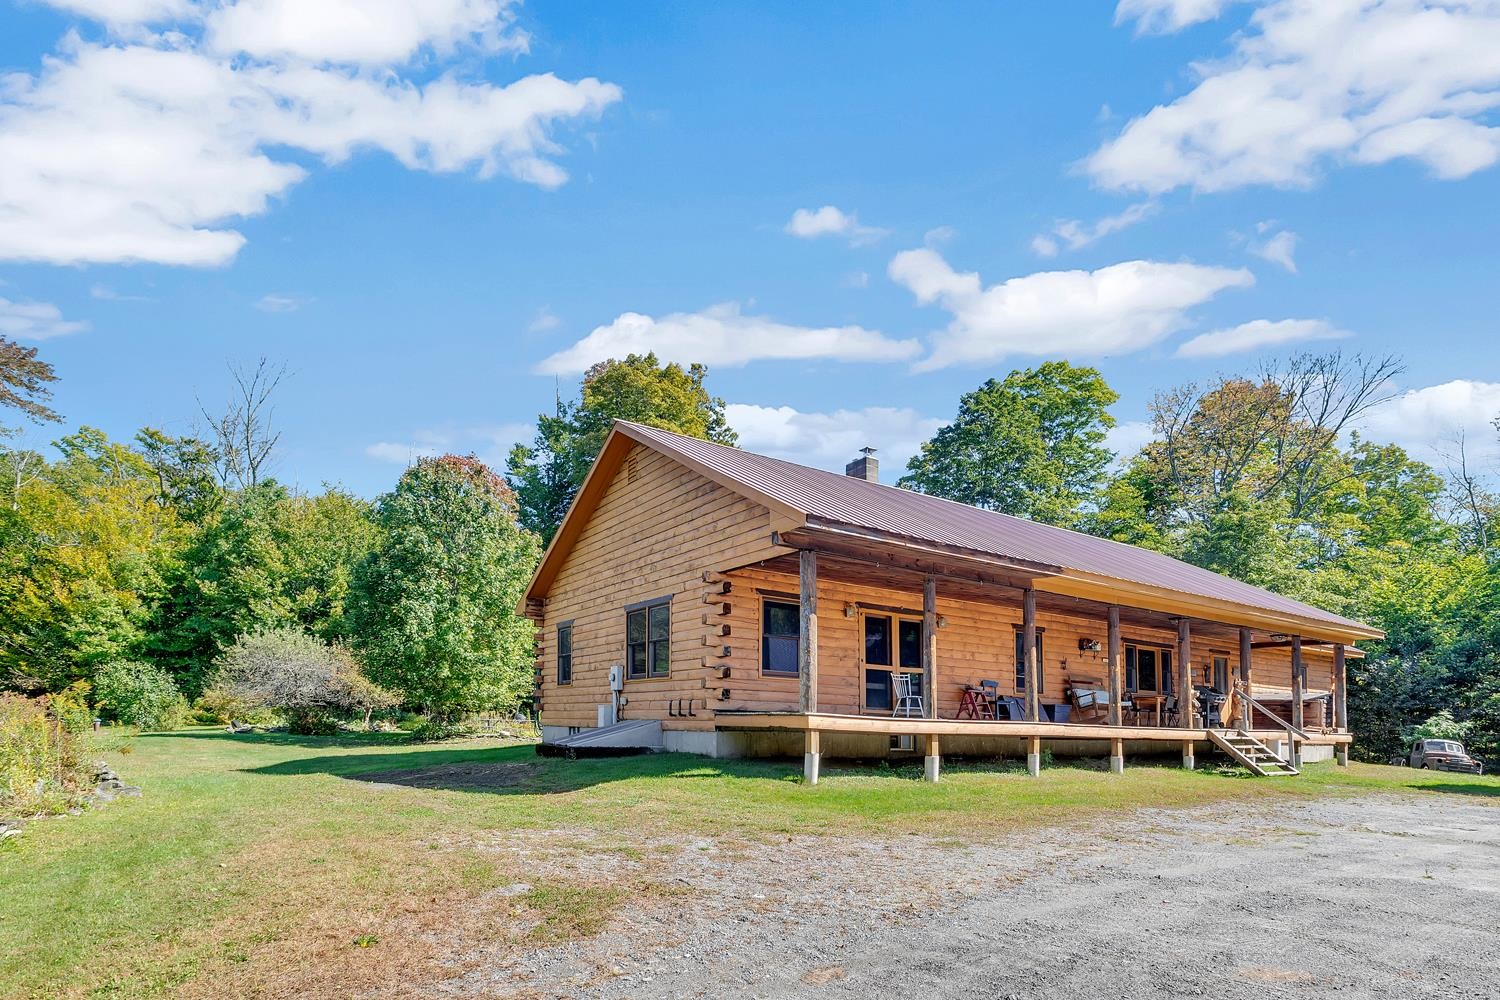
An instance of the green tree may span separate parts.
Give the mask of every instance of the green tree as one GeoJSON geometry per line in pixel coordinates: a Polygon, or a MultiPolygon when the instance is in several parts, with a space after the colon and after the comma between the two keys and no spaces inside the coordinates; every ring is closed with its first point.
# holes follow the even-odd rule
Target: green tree
{"type": "Polygon", "coordinates": [[[163,594],[186,535],[174,512],[156,504],[153,478],[140,455],[89,427],[57,442],[62,459],[48,464],[35,455],[34,474],[18,485],[8,506],[0,507],[0,682],[25,690],[59,690],[78,679],[88,679],[100,663],[134,655],[144,643],[152,608],[163,594]]]}
{"type": "Polygon", "coordinates": [[[1095,499],[1112,456],[1103,441],[1115,422],[1107,409],[1119,399],[1097,370],[1054,360],[1031,370],[1015,371],[1001,381],[990,380],[962,398],[956,418],[922,446],[899,485],[918,491],[1051,524],[1073,525],[1095,499]]]}
{"type": "Polygon", "coordinates": [[[521,524],[549,543],[617,418],[725,444],[735,445],[737,437],[726,421],[724,400],[710,395],[705,386],[707,368],[696,363],[685,369],[677,363],[662,364],[654,354],[630,355],[622,361],[612,359],[595,365],[583,376],[578,402],[569,405],[558,398],[553,415],[539,414],[537,435],[530,446],[517,444],[507,459],[508,481],[518,497],[521,524]]]}
{"type": "Polygon", "coordinates": [[[476,459],[450,456],[420,461],[403,475],[394,490],[377,500],[380,544],[356,572],[349,610],[351,641],[374,682],[402,692],[409,703],[425,707],[441,718],[452,719],[466,710],[516,706],[532,686],[535,628],[515,610],[541,552],[538,537],[518,525],[515,496],[502,480],[476,459]]]}

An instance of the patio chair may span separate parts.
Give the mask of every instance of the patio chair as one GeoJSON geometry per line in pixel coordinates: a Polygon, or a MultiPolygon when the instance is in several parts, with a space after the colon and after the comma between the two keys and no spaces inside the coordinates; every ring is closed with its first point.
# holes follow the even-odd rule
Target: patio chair
{"type": "Polygon", "coordinates": [[[982,679],[979,684],[981,690],[991,709],[990,719],[998,719],[1001,705],[1001,696],[999,690],[999,681],[992,679],[982,679]]]}
{"type": "Polygon", "coordinates": [[[1180,715],[1176,695],[1168,695],[1164,698],[1161,710],[1162,725],[1168,727],[1177,725],[1180,721],[1180,715]]]}
{"type": "Polygon", "coordinates": [[[893,717],[920,718],[925,716],[925,709],[922,696],[915,691],[915,676],[908,673],[896,673],[893,678],[894,697],[893,717]]]}

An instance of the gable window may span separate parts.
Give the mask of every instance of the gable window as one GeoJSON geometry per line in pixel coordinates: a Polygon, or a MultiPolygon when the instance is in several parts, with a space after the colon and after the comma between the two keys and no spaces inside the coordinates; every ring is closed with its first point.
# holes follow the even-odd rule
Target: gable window
{"type": "Polygon", "coordinates": [[[665,677],[670,673],[670,596],[627,607],[626,637],[627,641],[627,678],[634,679],[665,677]]]}
{"type": "MultiPolygon", "coordinates": [[[[1026,690],[1026,674],[1024,630],[1017,627],[1015,631],[1015,664],[1016,678],[1015,689],[1018,693],[1026,690]]],[[[1042,693],[1045,689],[1044,677],[1045,678],[1043,649],[1044,645],[1044,629],[1036,628],[1035,643],[1037,665],[1038,693],[1042,693]]]]}
{"type": "Polygon", "coordinates": [[[573,664],[572,636],[573,628],[572,621],[558,624],[557,631],[557,684],[562,685],[570,684],[572,680],[573,664]]]}
{"type": "Polygon", "coordinates": [[[765,600],[762,606],[762,651],[761,666],[763,675],[794,676],[799,675],[798,651],[800,632],[800,609],[799,604],[781,601],[765,600]]]}

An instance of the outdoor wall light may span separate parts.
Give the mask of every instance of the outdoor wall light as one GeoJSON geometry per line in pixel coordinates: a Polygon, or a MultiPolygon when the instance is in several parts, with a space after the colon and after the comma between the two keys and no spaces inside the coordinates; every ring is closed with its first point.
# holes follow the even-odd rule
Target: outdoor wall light
{"type": "Polygon", "coordinates": [[[857,605],[851,602],[844,605],[843,612],[844,616],[850,619],[855,618],[858,612],[857,605]]]}

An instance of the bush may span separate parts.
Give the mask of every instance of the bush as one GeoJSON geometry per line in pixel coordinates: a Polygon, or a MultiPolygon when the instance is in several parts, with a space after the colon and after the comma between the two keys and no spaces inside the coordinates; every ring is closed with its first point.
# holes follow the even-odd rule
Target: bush
{"type": "Polygon", "coordinates": [[[89,788],[89,770],[83,759],[82,741],[77,734],[69,731],[49,712],[43,700],[0,694],[0,813],[23,815],[62,811],[80,800],[89,788]]]}
{"type": "Polygon", "coordinates": [[[372,711],[396,704],[398,697],[367,680],[350,654],[342,647],[330,646],[297,628],[280,628],[244,635],[218,659],[216,679],[211,687],[215,697],[237,699],[259,708],[275,710],[285,715],[290,732],[305,734],[324,734],[336,728],[333,719],[356,712],[364,713],[366,724],[372,711]]]}
{"type": "Polygon", "coordinates": [[[193,721],[206,725],[226,725],[234,720],[247,725],[267,726],[275,724],[278,720],[275,711],[251,703],[224,690],[210,689],[202,694],[193,704],[193,721]]]}
{"type": "Polygon", "coordinates": [[[89,694],[92,689],[88,682],[80,680],[73,683],[63,690],[47,696],[47,708],[60,725],[69,733],[78,734],[88,732],[92,727],[94,715],[89,703],[89,694]]]}
{"type": "Polygon", "coordinates": [[[1413,728],[1408,735],[1408,742],[1418,739],[1438,739],[1458,741],[1468,740],[1469,726],[1465,723],[1458,722],[1449,710],[1444,709],[1413,728]]]}
{"type": "Polygon", "coordinates": [[[189,706],[168,673],[152,664],[136,661],[117,661],[100,668],[96,675],[95,688],[98,705],[110,719],[145,730],[170,730],[182,726],[189,706]]]}

